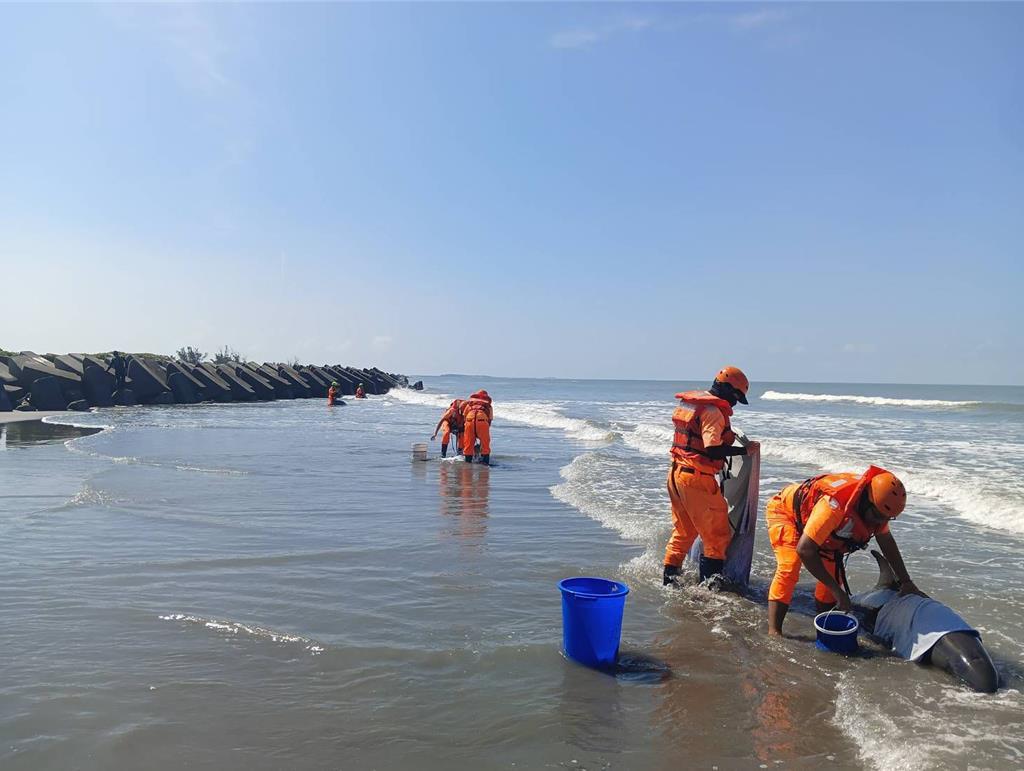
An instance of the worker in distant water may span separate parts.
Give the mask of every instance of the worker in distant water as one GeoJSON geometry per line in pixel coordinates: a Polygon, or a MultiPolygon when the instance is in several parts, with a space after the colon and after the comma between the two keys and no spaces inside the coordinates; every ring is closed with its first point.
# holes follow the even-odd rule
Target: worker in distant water
{"type": "Polygon", "coordinates": [[[493,413],[492,400],[486,390],[481,390],[471,395],[463,404],[464,425],[463,440],[463,454],[466,462],[472,462],[475,451],[476,442],[479,438],[481,462],[489,465],[491,449],[490,444],[490,425],[493,419],[493,413]]]}
{"type": "Polygon", "coordinates": [[[864,548],[873,536],[901,583],[901,594],[923,594],[911,580],[888,524],[905,509],[906,493],[903,483],[891,472],[870,465],[862,475],[850,473],[825,474],[786,487],[770,500],[765,510],[769,539],[777,560],[777,567],[768,595],[768,635],[780,635],[803,564],[818,581],[814,595],[819,613],[835,606],[844,611],[850,610],[851,604],[842,558],[853,551],[864,548]]]}
{"type": "Polygon", "coordinates": [[[699,577],[702,582],[722,572],[728,546],[732,536],[727,504],[716,476],[723,470],[726,458],[738,455],[753,455],[759,448],[758,442],[749,442],[745,447],[733,446],[735,438],[729,419],[736,403],[748,404],[749,381],[742,371],[732,366],[726,366],[717,375],[709,390],[675,394],[680,402],[673,415],[675,432],[671,455],[672,461],[667,481],[673,520],[673,531],[666,549],[663,570],[663,585],[675,584],[683,561],[698,535],[702,538],[703,550],[699,565],[699,577]]]}
{"type": "Polygon", "coordinates": [[[114,390],[119,391],[124,388],[126,375],[127,363],[125,358],[119,351],[112,351],[111,359],[105,372],[113,371],[115,382],[114,390]]]}
{"type": "Polygon", "coordinates": [[[337,381],[332,381],[328,390],[327,393],[328,406],[334,406],[340,393],[339,389],[339,385],[337,381]]]}
{"type": "Polygon", "coordinates": [[[359,383],[355,391],[355,398],[360,399],[365,399],[366,395],[363,383],[359,383]]]}
{"type": "Polygon", "coordinates": [[[464,401],[456,398],[451,403],[439,421],[431,438],[432,441],[436,439],[438,431],[442,430],[441,449],[441,457],[445,458],[450,439],[454,435],[454,446],[458,455],[462,453],[461,437],[464,427],[464,417],[462,411],[464,401]]]}

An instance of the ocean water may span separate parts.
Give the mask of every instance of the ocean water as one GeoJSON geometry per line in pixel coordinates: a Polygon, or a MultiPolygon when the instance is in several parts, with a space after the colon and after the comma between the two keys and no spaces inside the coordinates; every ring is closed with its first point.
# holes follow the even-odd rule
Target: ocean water
{"type": "MultiPolygon", "coordinates": [[[[900,473],[911,501],[893,530],[917,584],[979,627],[1005,684],[996,695],[974,694],[937,671],[902,661],[873,646],[850,660],[814,650],[811,581],[804,576],[782,641],[765,638],[765,596],[775,564],[761,523],[749,597],[713,593],[689,583],[680,590],[660,587],[661,556],[670,527],[665,482],[674,393],[698,383],[500,379],[427,376],[425,392],[401,391],[332,409],[317,401],[104,410],[74,419],[104,431],[24,424],[0,428],[0,518],[3,662],[0,677],[0,767],[7,769],[626,768],[1003,768],[1024,765],[1024,481],[1024,388],[755,383],[750,407],[738,407],[734,425],[762,443],[761,505],[783,485],[826,470],[860,471],[872,461],[900,473]],[[597,574],[629,583],[620,671],[614,676],[583,669],[560,656],[559,578],[597,574]],[[410,444],[427,439],[448,401],[483,386],[495,397],[493,469],[445,460],[412,463],[410,444]]],[[[849,562],[854,589],[874,583],[873,560],[861,553],[849,562]]]]}

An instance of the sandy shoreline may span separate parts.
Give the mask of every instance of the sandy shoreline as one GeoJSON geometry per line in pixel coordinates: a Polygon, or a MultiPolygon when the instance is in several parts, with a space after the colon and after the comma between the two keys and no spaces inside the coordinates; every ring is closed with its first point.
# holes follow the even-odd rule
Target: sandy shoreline
{"type": "Polygon", "coordinates": [[[14,411],[12,412],[0,412],[0,425],[6,424],[36,421],[40,421],[47,417],[55,416],[81,414],[71,411],[45,411],[23,412],[14,411]]]}

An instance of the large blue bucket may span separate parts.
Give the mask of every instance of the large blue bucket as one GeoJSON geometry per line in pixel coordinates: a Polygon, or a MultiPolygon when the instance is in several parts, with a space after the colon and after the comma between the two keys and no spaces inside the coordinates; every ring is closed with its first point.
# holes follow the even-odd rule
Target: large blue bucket
{"type": "Polygon", "coordinates": [[[588,666],[599,667],[615,664],[618,654],[625,600],[629,590],[624,584],[602,578],[586,577],[567,578],[558,583],[562,597],[563,643],[565,654],[577,662],[588,666]]]}
{"type": "Polygon", "coordinates": [[[815,616],[814,623],[816,631],[816,647],[821,650],[847,654],[858,651],[858,644],[857,635],[859,627],[859,622],[853,615],[839,611],[828,611],[815,616]]]}

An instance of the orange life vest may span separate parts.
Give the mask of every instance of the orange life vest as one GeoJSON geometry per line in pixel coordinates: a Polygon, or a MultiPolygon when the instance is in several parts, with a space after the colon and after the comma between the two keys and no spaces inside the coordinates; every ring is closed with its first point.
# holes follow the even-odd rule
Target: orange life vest
{"type": "Polygon", "coordinates": [[[731,446],[736,438],[729,421],[733,409],[726,400],[721,399],[706,391],[690,391],[676,394],[680,402],[672,417],[675,431],[671,453],[672,458],[700,471],[708,473],[717,473],[723,469],[724,460],[715,460],[707,456],[700,425],[700,417],[711,405],[720,409],[725,418],[725,427],[723,431],[722,442],[724,446],[731,446]]]}
{"type": "Polygon", "coordinates": [[[462,411],[464,402],[459,399],[454,399],[441,419],[448,422],[450,430],[456,433],[463,431],[465,419],[462,411]]]}
{"type": "Polygon", "coordinates": [[[814,507],[822,497],[828,498],[831,508],[843,508],[843,518],[839,525],[820,547],[824,551],[846,553],[865,548],[870,540],[883,525],[871,527],[861,518],[857,511],[858,504],[866,491],[872,478],[886,470],[870,465],[862,476],[846,473],[821,475],[807,480],[798,486],[793,493],[791,504],[798,532],[803,533],[804,526],[814,507]]]}
{"type": "Polygon", "coordinates": [[[332,386],[328,390],[327,395],[328,401],[328,405],[330,406],[334,405],[336,398],[337,394],[337,390],[332,386]]]}
{"type": "Polygon", "coordinates": [[[363,388],[357,387],[356,391],[355,392],[355,398],[365,398],[365,392],[363,388]]]}
{"type": "Polygon", "coordinates": [[[463,404],[463,415],[466,420],[470,420],[482,416],[489,422],[493,419],[493,409],[491,403],[492,401],[485,391],[478,391],[470,396],[463,404]]]}

